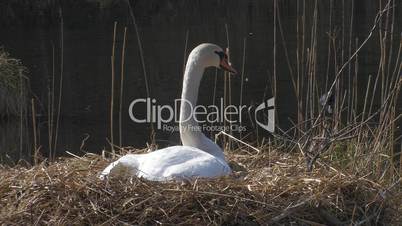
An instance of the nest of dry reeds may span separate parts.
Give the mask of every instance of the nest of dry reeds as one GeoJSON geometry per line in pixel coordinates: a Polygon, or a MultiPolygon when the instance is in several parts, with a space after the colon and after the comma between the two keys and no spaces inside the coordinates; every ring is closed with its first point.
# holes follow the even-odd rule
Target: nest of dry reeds
{"type": "Polygon", "coordinates": [[[64,158],[52,163],[44,163],[31,167],[18,166],[12,167],[0,166],[0,223],[8,225],[38,224],[43,225],[85,225],[89,224],[118,225],[130,224],[140,225],[171,224],[198,225],[326,225],[387,225],[398,220],[396,215],[401,204],[395,203],[402,196],[390,198],[385,187],[377,183],[364,178],[356,178],[324,166],[319,167],[310,173],[306,173],[300,157],[296,155],[288,155],[273,152],[255,155],[229,154],[228,158],[234,171],[232,176],[211,180],[200,179],[186,183],[171,182],[167,183],[152,182],[137,178],[113,178],[107,181],[98,180],[98,174],[111,160],[95,154],[87,154],[82,157],[64,158]]]}

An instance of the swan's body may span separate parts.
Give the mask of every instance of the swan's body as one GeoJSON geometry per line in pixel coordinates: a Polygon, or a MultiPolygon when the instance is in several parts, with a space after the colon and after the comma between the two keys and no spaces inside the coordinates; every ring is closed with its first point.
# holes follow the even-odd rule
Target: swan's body
{"type": "Polygon", "coordinates": [[[234,69],[229,66],[226,55],[221,48],[213,44],[201,44],[194,49],[190,54],[187,62],[183,82],[183,88],[181,97],[182,101],[180,111],[180,133],[182,142],[184,146],[174,146],[158,150],[145,154],[129,154],[122,157],[105,168],[100,177],[103,178],[107,176],[136,176],[155,181],[177,180],[188,179],[194,177],[202,177],[211,178],[230,174],[231,170],[226,161],[222,150],[219,146],[206,137],[201,131],[193,130],[199,126],[191,112],[190,105],[195,106],[197,101],[199,85],[203,74],[206,67],[215,66],[234,72],[234,69]]]}
{"type": "Polygon", "coordinates": [[[232,171],[225,161],[218,158],[197,148],[186,146],[173,146],[145,154],[129,154],[122,157],[108,166],[102,173],[100,177],[109,176],[135,176],[144,178],[148,180],[156,181],[181,180],[197,177],[208,178],[226,175],[232,171]]]}

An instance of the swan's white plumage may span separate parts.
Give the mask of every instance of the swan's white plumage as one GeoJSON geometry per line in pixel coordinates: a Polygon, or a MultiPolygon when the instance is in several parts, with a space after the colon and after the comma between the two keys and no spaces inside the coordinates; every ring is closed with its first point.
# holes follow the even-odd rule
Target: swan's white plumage
{"type": "Polygon", "coordinates": [[[226,161],[221,148],[209,139],[200,131],[193,130],[192,128],[197,128],[198,124],[194,117],[190,107],[187,105],[183,104],[183,100],[195,107],[197,100],[199,87],[205,68],[210,67],[219,67],[222,60],[217,53],[219,52],[223,53],[222,49],[216,45],[206,43],[196,47],[189,55],[183,80],[183,88],[181,97],[182,101],[180,112],[180,133],[182,142],[184,146],[174,146],[158,150],[145,154],[129,154],[122,157],[105,168],[99,177],[104,178],[110,176],[135,176],[154,181],[181,180],[195,177],[208,178],[216,177],[230,174],[231,170],[226,161]]]}
{"type": "Polygon", "coordinates": [[[207,178],[216,177],[226,175],[231,173],[231,169],[226,162],[208,153],[196,148],[187,146],[174,146],[157,150],[156,151],[144,154],[129,154],[122,157],[108,166],[101,174],[102,179],[108,176],[135,176],[144,178],[148,180],[156,181],[179,180],[187,179],[196,177],[207,178]]]}

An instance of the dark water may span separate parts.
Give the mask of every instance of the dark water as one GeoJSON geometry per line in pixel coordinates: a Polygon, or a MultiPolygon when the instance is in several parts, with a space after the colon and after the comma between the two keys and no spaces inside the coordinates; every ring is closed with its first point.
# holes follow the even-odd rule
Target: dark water
{"type": "MultiPolygon", "coordinates": [[[[200,1],[171,0],[167,1],[137,1],[133,6],[142,43],[146,68],[150,86],[151,97],[156,98],[160,104],[172,104],[174,99],[180,97],[186,35],[188,34],[187,53],[201,42],[213,42],[223,47],[227,46],[225,24],[228,29],[232,63],[238,71],[242,70],[243,43],[246,39],[246,55],[244,68],[246,81],[243,88],[243,104],[250,105],[259,103],[266,97],[272,96],[273,50],[273,1],[200,1]]],[[[125,1],[108,4],[102,10],[90,4],[65,1],[62,8],[64,27],[64,73],[60,128],[57,148],[58,156],[67,151],[79,153],[83,138],[89,135],[84,147],[85,151],[97,152],[109,147],[106,138],[110,137],[109,124],[111,77],[111,65],[110,60],[112,45],[113,23],[118,21],[116,51],[116,97],[119,92],[120,58],[124,27],[128,26],[123,107],[123,145],[142,147],[149,141],[150,125],[133,123],[126,110],[133,99],[147,97],[136,34],[125,1]]],[[[49,84],[52,78],[52,45],[55,52],[55,78],[58,85],[60,73],[61,37],[60,22],[57,3],[42,12],[2,3],[1,15],[0,42],[14,57],[20,58],[28,68],[32,93],[37,99],[37,109],[40,144],[45,155],[47,151],[48,137],[47,109],[49,84]]],[[[353,47],[356,37],[360,42],[368,35],[378,8],[378,1],[354,0],[354,18],[351,24],[352,0],[344,1],[318,1],[317,47],[317,61],[316,76],[323,94],[327,66],[328,44],[328,30],[336,30],[338,35],[337,48],[338,62],[346,61],[348,52],[342,53],[342,34],[344,38],[343,49],[348,50],[350,23],[353,27],[352,32],[353,47]],[[333,6],[331,29],[329,11],[331,2],[333,6]]],[[[279,125],[284,128],[290,125],[289,118],[296,120],[296,102],[290,79],[290,75],[281,34],[277,30],[277,108],[279,125]]],[[[28,120],[21,130],[20,123],[16,122],[1,123],[1,153],[15,159],[19,156],[29,156],[32,149],[32,126],[28,120]],[[24,133],[22,151],[19,137],[22,129],[24,133]]],[[[289,1],[279,1],[279,14],[292,71],[296,71],[297,23],[297,3],[289,1]]],[[[360,97],[364,96],[368,75],[377,75],[379,51],[378,31],[359,54],[358,88],[360,97]]],[[[215,79],[215,70],[207,70],[200,89],[200,104],[211,104],[213,100],[213,90],[215,79]]],[[[305,51],[310,48],[311,30],[313,23],[314,1],[306,1],[306,40],[305,51]]],[[[395,1],[395,15],[394,44],[397,48],[402,27],[402,5],[395,1]]],[[[157,131],[156,136],[162,146],[178,142],[178,135],[157,131]]],[[[239,104],[240,76],[232,78],[232,100],[234,104],[239,104]]],[[[217,97],[223,96],[223,77],[220,71],[217,77],[217,97]]],[[[115,141],[118,140],[118,97],[115,101],[115,141]]],[[[328,76],[333,77],[334,72],[332,68],[328,76]]],[[[301,0],[298,15],[302,14],[301,0]]]]}

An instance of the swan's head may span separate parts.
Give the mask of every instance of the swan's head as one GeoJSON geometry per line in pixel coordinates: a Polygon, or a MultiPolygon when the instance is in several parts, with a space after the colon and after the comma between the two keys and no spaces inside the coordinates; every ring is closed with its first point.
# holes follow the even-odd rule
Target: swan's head
{"type": "Polygon", "coordinates": [[[218,46],[214,44],[207,43],[203,43],[198,46],[192,50],[190,54],[189,59],[195,60],[198,63],[205,67],[216,67],[228,71],[233,74],[237,73],[235,69],[231,66],[228,60],[228,57],[227,52],[218,46]]]}

